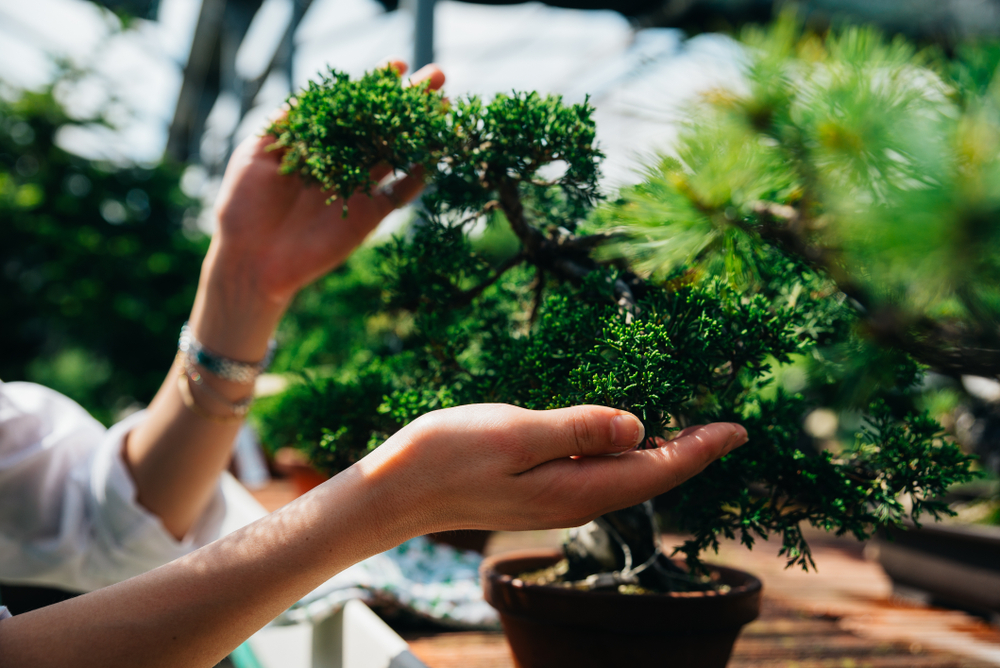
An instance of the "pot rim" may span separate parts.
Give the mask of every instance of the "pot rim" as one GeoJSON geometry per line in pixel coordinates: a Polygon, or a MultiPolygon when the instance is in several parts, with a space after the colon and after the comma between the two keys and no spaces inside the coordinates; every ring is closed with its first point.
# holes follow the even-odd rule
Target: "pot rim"
{"type": "Polygon", "coordinates": [[[484,558],[480,567],[481,578],[520,589],[528,588],[557,591],[570,596],[576,596],[618,598],[622,597],[663,598],[692,598],[701,599],[743,596],[757,594],[763,587],[761,580],[752,574],[738,569],[713,564],[709,564],[710,569],[747,578],[744,583],[731,587],[728,592],[708,591],[676,592],[639,594],[622,594],[616,591],[604,590],[584,590],[549,584],[526,583],[511,575],[498,571],[495,565],[509,561],[538,560],[564,556],[560,550],[552,548],[534,548],[505,552],[484,558]]]}
{"type": "Polygon", "coordinates": [[[633,595],[610,591],[579,590],[550,585],[537,585],[525,583],[512,574],[553,563],[563,556],[561,550],[534,550],[513,551],[484,559],[480,569],[485,601],[500,612],[501,618],[517,618],[540,625],[589,628],[597,632],[610,631],[619,635],[678,635],[705,634],[708,630],[737,629],[759,616],[762,588],[761,580],[751,574],[731,568],[715,566],[725,581],[735,582],[729,592],[682,592],[633,595]]]}

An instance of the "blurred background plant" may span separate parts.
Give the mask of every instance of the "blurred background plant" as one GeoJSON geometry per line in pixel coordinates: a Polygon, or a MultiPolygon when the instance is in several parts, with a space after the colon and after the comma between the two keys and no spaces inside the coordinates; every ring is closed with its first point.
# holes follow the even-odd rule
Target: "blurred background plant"
{"type": "Polygon", "coordinates": [[[101,119],[71,119],[49,87],[37,92],[21,92],[0,100],[0,307],[4,323],[0,330],[0,379],[35,381],[65,393],[107,424],[134,403],[144,404],[152,398],[174,353],[177,331],[189,311],[208,237],[196,230],[185,232],[183,219],[197,210],[197,202],[180,191],[178,166],[119,164],[76,156],[57,146],[56,138],[61,129],[101,119]]]}
{"type": "Polygon", "coordinates": [[[744,90],[717,92],[695,110],[672,155],[651,166],[642,184],[622,191],[619,201],[601,214],[600,222],[628,235],[616,250],[653,275],[691,266],[749,292],[759,291],[772,249],[807,262],[826,278],[813,290],[840,296],[857,315],[858,340],[848,345],[834,339],[776,372],[786,389],[809,395],[824,408],[805,424],[817,434],[836,435],[841,420],[850,429],[857,425],[852,415],[876,393],[899,382],[888,370],[894,357],[910,355],[925,368],[918,404],[932,410],[968,447],[978,450],[995,477],[1000,472],[996,406],[1000,360],[1000,227],[996,222],[1000,189],[1000,86],[995,75],[1000,53],[995,44],[961,44],[949,59],[935,49],[919,50],[900,38],[887,39],[871,28],[850,29],[825,36],[803,30],[790,12],[768,30],[747,29],[743,38],[751,53],[744,90]]]}

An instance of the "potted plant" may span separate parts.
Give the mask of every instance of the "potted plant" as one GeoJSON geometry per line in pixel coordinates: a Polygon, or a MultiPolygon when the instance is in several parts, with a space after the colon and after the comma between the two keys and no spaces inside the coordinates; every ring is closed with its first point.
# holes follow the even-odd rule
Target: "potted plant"
{"type": "Polygon", "coordinates": [[[724,666],[740,626],[758,614],[760,583],[747,574],[705,567],[699,555],[726,536],[747,544],[778,534],[788,565],[813,566],[802,523],[865,540],[877,527],[949,512],[939,497],[950,484],[970,479],[973,465],[924,407],[926,369],[955,374],[986,357],[996,366],[1000,347],[984,327],[997,312],[996,284],[978,282],[998,271],[995,226],[975,224],[992,195],[985,181],[978,190],[958,174],[1000,178],[995,156],[964,139],[963,132],[996,131],[988,96],[965,81],[971,65],[945,71],[905,44],[859,28],[828,36],[804,35],[789,16],[768,31],[750,31],[746,93],[717,93],[682,134],[676,155],[650,168],[644,182],[601,204],[591,107],[529,93],[451,100],[417,88],[402,88],[392,70],[371,72],[355,82],[336,72],[294,97],[289,114],[271,127],[286,168],[336,193],[372,185],[369,171],[377,165],[425,172],[430,186],[411,228],[340,275],[374,271],[382,298],[365,331],[382,333],[340,370],[314,376],[261,407],[261,417],[274,442],[295,443],[331,473],[354,462],[407,422],[433,409],[493,400],[538,409],[592,402],[630,410],[645,423],[648,448],[688,426],[722,419],[745,424],[752,444],[730,454],[661,499],[611,513],[572,533],[561,554],[516,556],[484,563],[486,598],[499,608],[519,665],[614,665],[659,665],[669,650],[680,665],[724,666]],[[665,515],[691,537],[675,549],[660,545],[658,522],[665,515]],[[810,424],[817,408],[838,415],[842,434],[820,434],[810,424]],[[958,239],[934,232],[963,216],[972,218],[958,239]],[[968,161],[937,161],[958,145],[968,151],[968,161]],[[959,270],[970,266],[982,273],[958,284],[959,270]],[[957,207],[955,195],[965,187],[969,208],[957,207]],[[928,267],[935,267],[933,290],[926,283],[928,267]]]}

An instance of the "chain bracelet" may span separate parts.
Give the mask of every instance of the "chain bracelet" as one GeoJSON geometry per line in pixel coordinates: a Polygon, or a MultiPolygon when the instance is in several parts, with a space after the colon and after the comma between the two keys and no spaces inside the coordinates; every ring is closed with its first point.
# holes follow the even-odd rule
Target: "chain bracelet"
{"type": "Polygon", "coordinates": [[[177,356],[182,369],[182,374],[210,396],[218,403],[225,405],[233,414],[244,418],[249,411],[254,399],[253,394],[238,401],[232,401],[205,382],[204,377],[192,363],[189,357],[179,352],[177,356]]]}
{"type": "Polygon", "coordinates": [[[276,347],[274,339],[269,340],[268,349],[264,359],[256,363],[249,363],[230,359],[207,350],[194,336],[188,323],[184,323],[179,337],[178,348],[192,364],[202,367],[205,371],[225,380],[243,384],[250,384],[267,368],[273,359],[276,347]]]}

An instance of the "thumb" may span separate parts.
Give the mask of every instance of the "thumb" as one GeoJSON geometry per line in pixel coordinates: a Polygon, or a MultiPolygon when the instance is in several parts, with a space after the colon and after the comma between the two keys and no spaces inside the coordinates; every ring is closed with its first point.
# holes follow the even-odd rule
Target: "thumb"
{"type": "Polygon", "coordinates": [[[637,445],[644,438],[644,428],[639,419],[630,413],[609,407],[585,405],[566,408],[532,412],[532,431],[536,445],[535,451],[539,459],[536,465],[547,461],[574,456],[593,456],[621,452],[637,445]]]}

